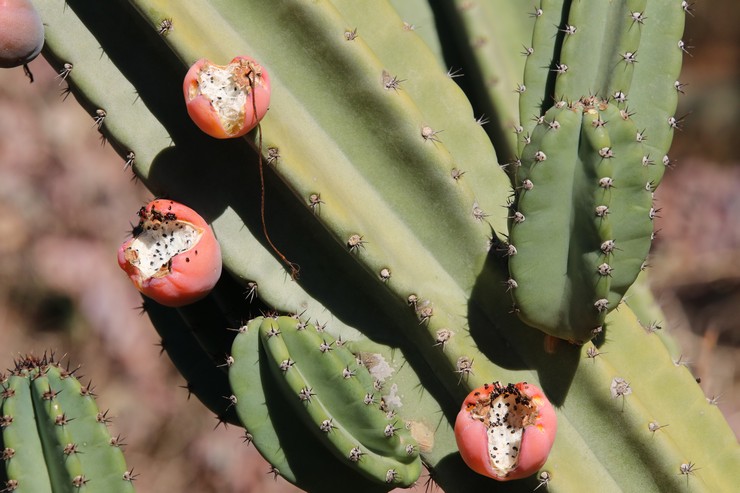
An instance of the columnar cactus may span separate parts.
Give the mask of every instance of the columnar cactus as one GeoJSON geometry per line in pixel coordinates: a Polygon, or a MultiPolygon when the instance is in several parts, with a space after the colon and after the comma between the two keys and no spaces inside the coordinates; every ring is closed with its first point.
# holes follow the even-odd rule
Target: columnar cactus
{"type": "MultiPolygon", "coordinates": [[[[672,133],[685,1],[649,0],[631,2],[542,0],[531,12],[508,6],[517,35],[501,40],[493,29],[487,42],[509,48],[496,50],[507,79],[521,81],[510,91],[476,92],[498,130],[514,121],[518,135],[492,131],[496,151],[482,127],[483,121],[437,56],[388,2],[306,1],[142,0],[99,2],[34,0],[46,24],[47,56],[126,162],[154,194],[184,203],[210,222],[222,252],[224,274],[208,296],[192,304],[169,309],[146,300],[165,349],[188,381],[188,388],[223,420],[244,425],[246,442],[255,444],[279,475],[309,491],[355,490],[382,491],[417,481],[420,460],[446,492],[492,488],[492,480],[474,472],[461,461],[452,425],[469,391],[493,382],[541,388],[557,412],[557,437],[546,462],[531,476],[505,485],[511,490],[681,491],[720,491],[737,482],[740,453],[717,409],[708,404],[688,371],[674,365],[664,342],[644,329],[627,306],[614,310],[637,275],[650,243],[650,198],[672,133]],[[188,116],[182,88],[189,66],[204,58],[223,64],[237,57],[248,57],[270,76],[271,106],[257,127],[242,139],[218,140],[203,133],[188,116]],[[669,70],[641,60],[670,56],[669,70]],[[326,485],[326,466],[342,480],[341,486],[326,485]],[[552,343],[553,336],[582,344],[552,343]],[[651,108],[652,90],[661,107],[651,108]],[[297,277],[287,261],[301,266],[297,277]],[[512,50],[513,39],[527,41],[512,50]]],[[[487,17],[472,23],[476,2],[430,2],[437,13],[447,12],[458,40],[487,17]]],[[[464,60],[480,62],[480,51],[472,48],[464,60]]],[[[248,93],[258,96],[251,78],[248,93]]]]}
{"type": "Polygon", "coordinates": [[[3,491],[36,493],[51,492],[74,492],[89,488],[94,491],[133,492],[134,472],[127,469],[120,446],[120,438],[111,436],[107,427],[109,419],[106,412],[99,412],[91,386],[82,386],[70,370],[47,355],[40,357],[30,355],[17,359],[14,368],[0,378],[2,389],[0,404],[0,427],[2,431],[2,464],[6,478],[3,491]]]}

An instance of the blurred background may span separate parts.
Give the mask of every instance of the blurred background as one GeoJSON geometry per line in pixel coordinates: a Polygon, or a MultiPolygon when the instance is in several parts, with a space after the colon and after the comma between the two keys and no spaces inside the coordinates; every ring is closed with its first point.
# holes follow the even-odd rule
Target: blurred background
{"type": "MultiPolygon", "coordinates": [[[[57,357],[69,353],[72,366],[82,364],[83,384],[92,377],[99,404],[114,416],[112,432],[125,436],[127,462],[141,475],[136,485],[141,493],[170,491],[227,492],[288,492],[297,490],[281,479],[275,480],[254,448],[242,443],[240,428],[223,426],[195,399],[189,399],[184,383],[165,356],[159,356],[158,338],[147,317],[138,312],[142,300],[116,264],[116,250],[126,237],[139,207],[152,198],[108,145],[103,142],[91,117],[63,90],[65,85],[41,57],[30,64],[36,81],[31,85],[21,69],[0,70],[0,369],[9,368],[19,353],[55,350],[57,357]]],[[[676,166],[669,170],[656,194],[661,211],[655,225],[658,233],[650,263],[652,288],[667,317],[659,325],[681,345],[677,362],[689,366],[708,398],[718,405],[738,436],[740,432],[740,157],[737,150],[740,125],[740,31],[736,26],[740,7],[732,0],[697,1],[683,38],[689,49],[680,81],[685,85],[677,116],[686,116],[669,155],[676,166]]]]}

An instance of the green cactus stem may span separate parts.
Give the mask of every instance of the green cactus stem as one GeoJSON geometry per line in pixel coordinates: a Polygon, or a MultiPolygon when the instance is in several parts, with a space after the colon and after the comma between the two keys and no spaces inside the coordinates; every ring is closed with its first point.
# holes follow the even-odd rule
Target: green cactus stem
{"type": "Polygon", "coordinates": [[[63,367],[51,357],[26,356],[16,361],[7,383],[3,385],[2,407],[0,413],[2,417],[3,459],[8,479],[4,490],[31,493],[48,491],[76,492],[83,488],[92,488],[96,491],[117,492],[133,492],[134,470],[128,470],[117,438],[111,437],[107,427],[109,419],[106,412],[100,412],[90,387],[81,385],[68,368],[63,367]]]}
{"type": "Polygon", "coordinates": [[[342,341],[320,331],[313,325],[287,316],[276,319],[265,319],[260,326],[260,339],[267,355],[272,361],[273,374],[283,387],[296,412],[338,457],[357,467],[372,480],[399,486],[410,486],[417,480],[421,471],[418,446],[411,438],[405,424],[389,411],[377,394],[380,389],[368,370],[344,345],[342,341]]]}
{"type": "MultiPolygon", "coordinates": [[[[21,488],[27,492],[52,493],[51,484],[48,468],[38,466],[45,463],[44,448],[37,430],[36,416],[31,395],[31,389],[27,378],[19,375],[10,375],[3,385],[2,422],[3,461],[5,466],[6,477],[5,488],[9,488],[11,484],[17,484],[16,489],[21,488]]],[[[59,470],[58,462],[54,461],[51,466],[59,470]]]]}
{"type": "MultiPolygon", "coordinates": [[[[449,425],[468,390],[493,381],[537,383],[557,407],[559,432],[546,466],[534,476],[502,487],[511,491],[531,491],[546,484],[548,491],[658,491],[688,482],[693,491],[720,491],[737,482],[737,446],[717,410],[707,404],[689,372],[674,365],[664,343],[644,330],[626,306],[607,314],[601,334],[584,348],[566,344],[545,348],[546,335],[512,315],[506,264],[507,202],[515,167],[507,177],[463,93],[452,83],[437,57],[385,2],[283,0],[269,3],[223,0],[104,2],[37,0],[47,26],[47,55],[62,73],[73,63],[66,79],[94,118],[106,110],[100,129],[153,193],[188,203],[212,224],[222,249],[225,271],[242,285],[215,292],[206,309],[177,312],[192,317],[192,339],[215,368],[229,334],[208,332],[240,327],[231,347],[230,395],[217,396],[232,404],[249,437],[278,473],[308,491],[326,491],[326,474],[357,491],[384,491],[392,486],[368,479],[331,452],[296,413],[260,335],[256,304],[238,305],[235,297],[257,297],[271,313],[294,314],[342,340],[364,362],[385,360],[390,371],[382,395],[408,426],[430,475],[447,491],[485,490],[493,484],[463,466],[449,425]],[[221,64],[239,54],[252,55],[271,74],[272,106],[258,129],[239,141],[217,141],[202,134],[187,117],[182,98],[182,78],[191,62],[204,57],[221,64]],[[264,239],[260,214],[260,158],[265,170],[265,222],[275,245],[301,267],[301,277],[294,281],[264,239]],[[682,464],[695,464],[692,475],[680,474],[682,464]],[[671,425],[650,432],[649,422],[671,425]]],[[[567,126],[584,144],[555,152],[586,161],[588,173],[634,155],[642,123],[622,122],[620,112],[650,111],[611,100],[604,111],[620,115],[600,130],[583,126],[583,115],[567,126]],[[626,128],[635,133],[632,144],[625,139],[626,128]]],[[[553,105],[557,73],[551,71],[562,46],[568,10],[561,3],[552,23],[534,15],[535,35],[523,80],[534,95],[522,120],[535,116],[530,131],[553,105]],[[543,63],[533,62],[543,45],[543,63]]],[[[651,13],[641,26],[640,45],[648,41],[651,13]]],[[[595,186],[583,198],[593,203],[605,189],[595,186]]],[[[632,78],[642,69],[642,46],[632,78]]],[[[547,137],[532,129],[530,142],[547,137]]],[[[600,239],[598,231],[576,243],[600,239]]],[[[608,287],[618,282],[615,269],[608,287]]],[[[214,383],[224,390],[223,375],[214,383]]]]}
{"type": "Polygon", "coordinates": [[[517,197],[512,207],[510,243],[517,253],[509,256],[510,287],[519,315],[529,324],[557,337],[577,342],[587,341],[600,331],[607,312],[616,306],[639,272],[649,250],[654,212],[651,207],[652,196],[641,142],[636,140],[636,126],[625,112],[601,99],[589,98],[572,104],[560,103],[547,112],[534,130],[530,143],[524,149],[517,175],[517,197]]]}

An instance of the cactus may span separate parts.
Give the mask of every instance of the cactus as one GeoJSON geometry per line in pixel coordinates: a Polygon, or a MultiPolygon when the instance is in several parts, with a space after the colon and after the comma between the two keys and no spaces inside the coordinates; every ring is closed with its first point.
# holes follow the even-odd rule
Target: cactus
{"type": "Polygon", "coordinates": [[[254,345],[257,340],[267,358],[272,375],[294,411],[345,465],[354,468],[372,480],[396,486],[410,486],[418,479],[421,469],[418,447],[403,424],[390,411],[392,403],[385,403],[376,394],[381,390],[379,382],[374,380],[361,356],[357,357],[345,347],[342,339],[336,339],[314,325],[287,316],[274,319],[256,318],[240,330],[234,344],[229,378],[235,391],[236,407],[244,422],[251,420],[251,408],[264,400],[255,400],[248,388],[255,384],[250,376],[255,365],[254,353],[260,350],[254,345]],[[246,409],[238,402],[245,402],[246,409]]]}
{"type": "Polygon", "coordinates": [[[51,356],[37,357],[30,355],[18,359],[9,374],[1,378],[3,391],[0,409],[3,448],[2,457],[6,479],[3,491],[30,492],[70,492],[88,489],[92,491],[133,492],[134,470],[127,470],[119,439],[111,436],[107,428],[108,421],[107,412],[99,412],[90,386],[82,386],[68,366],[64,367],[51,356]]]}
{"type": "MultiPolygon", "coordinates": [[[[225,421],[244,424],[246,437],[272,464],[273,472],[309,491],[384,490],[416,481],[417,451],[431,478],[449,492],[493,487],[492,481],[467,469],[458,452],[452,424],[468,392],[487,383],[531,382],[542,389],[556,409],[559,430],[547,462],[533,476],[499,486],[506,491],[529,491],[544,486],[550,491],[683,491],[723,491],[738,482],[740,452],[718,410],[707,402],[687,369],[674,365],[664,341],[644,330],[630,309],[618,301],[637,275],[650,241],[649,217],[634,226],[632,212],[618,210],[635,198],[650,199],[647,181],[657,185],[662,158],[669,144],[675,99],[676,43],[684,24],[680,1],[596,2],[542,0],[530,17],[520,7],[507,9],[519,31],[506,41],[489,31],[507,80],[521,80],[519,141],[491,131],[496,150],[474,115],[473,107],[428,46],[386,1],[278,2],[119,0],[104,2],[33,0],[46,24],[46,57],[57,67],[106,138],[152,192],[191,206],[210,223],[222,250],[224,273],[210,295],[190,305],[170,309],[147,302],[164,347],[189,382],[188,387],[225,421]],[[241,139],[217,140],[202,133],[189,118],[181,89],[189,66],[204,58],[223,64],[237,56],[248,56],[270,73],[271,107],[258,127],[241,139]],[[375,375],[384,407],[395,425],[369,407],[348,417],[342,405],[368,384],[303,393],[316,401],[309,405],[294,396],[309,385],[308,373],[338,370],[375,375]],[[532,270],[541,249],[550,245],[552,258],[565,259],[573,243],[583,257],[566,274],[584,281],[567,304],[549,303],[562,282],[532,270]],[[327,345],[342,340],[347,351],[305,356],[274,332],[298,337],[297,325],[325,330],[327,345]],[[552,210],[551,221],[529,217],[544,203],[534,194],[541,188],[551,196],[564,182],[585,192],[578,202],[568,196],[552,210]],[[606,223],[593,213],[606,189],[592,184],[604,165],[614,167],[614,212],[606,223]],[[634,230],[642,240],[635,253],[603,252],[603,243],[613,239],[618,250],[634,230]],[[397,430],[379,439],[360,427],[363,420],[397,430]],[[541,307],[562,316],[536,324],[530,315],[541,307]],[[527,221],[509,226],[509,207],[524,209],[527,221]],[[512,152],[521,153],[521,166],[498,167],[512,152]],[[651,62],[673,49],[669,71],[651,62]],[[571,177],[547,176],[556,166],[572,168],[571,177]],[[555,344],[543,331],[584,345],[555,344]],[[583,219],[565,233],[568,213],[583,219]],[[589,311],[603,298],[613,310],[589,311]],[[514,40],[529,39],[522,59],[514,40]],[[360,453],[345,452],[348,433],[360,453]],[[628,94],[629,104],[613,97],[612,90],[628,94]],[[307,383],[286,378],[296,368],[307,383]],[[512,291],[522,318],[511,312],[512,291]],[[348,351],[365,364],[352,368],[348,351]],[[660,112],[648,103],[655,89],[660,112]],[[283,372],[281,363],[295,360],[295,367],[283,372]],[[644,155],[659,164],[642,168],[644,155]],[[543,298],[520,291],[540,288],[543,298]],[[577,24],[578,15],[599,20],[577,24]],[[327,470],[342,481],[327,481],[327,470]],[[595,46],[596,35],[609,37],[595,46]]],[[[497,129],[504,129],[515,116],[517,93],[477,91],[497,129]]],[[[463,39],[471,21],[451,2],[429,2],[433,10],[451,12],[455,39],[463,39]]]]}
{"type": "Polygon", "coordinates": [[[521,157],[521,166],[516,170],[517,199],[512,205],[510,243],[518,250],[509,260],[513,295],[521,315],[526,322],[559,337],[581,342],[589,340],[602,328],[607,311],[618,305],[624,292],[624,279],[639,271],[646,257],[652,230],[652,189],[644,161],[642,143],[636,140],[637,127],[627,114],[609,102],[595,98],[585,98],[570,104],[557,104],[543,115],[542,123],[537,125],[521,157]],[[541,289],[542,278],[550,280],[548,289],[541,289]]]}

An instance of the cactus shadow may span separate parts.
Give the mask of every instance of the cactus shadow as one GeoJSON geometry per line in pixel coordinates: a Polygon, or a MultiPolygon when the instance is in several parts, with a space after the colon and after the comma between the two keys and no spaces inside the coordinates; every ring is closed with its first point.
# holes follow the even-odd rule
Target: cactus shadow
{"type": "Polygon", "coordinates": [[[484,267],[478,277],[470,298],[468,310],[468,319],[470,334],[479,349],[493,362],[499,366],[513,370],[528,370],[536,373],[540,385],[554,405],[561,406],[565,400],[582,356],[581,347],[557,339],[548,352],[545,335],[538,330],[525,324],[513,313],[511,298],[504,280],[508,279],[505,262],[493,247],[487,257],[484,267]]]}
{"type": "MultiPolygon", "coordinates": [[[[440,405],[447,420],[453,422],[458,409],[436,380],[429,363],[412,343],[413,337],[400,327],[412,327],[421,333],[424,329],[405,304],[388,295],[377,282],[367,282],[369,275],[343,245],[333,240],[308,206],[297,198],[263,161],[265,168],[265,223],[272,241],[288,259],[300,265],[300,276],[297,281],[291,281],[286,271],[285,283],[297,282],[305,292],[325,307],[330,315],[355,328],[373,342],[400,350],[404,358],[414,369],[422,385],[440,405]]],[[[261,194],[257,154],[243,141],[217,141],[201,135],[194,135],[160,151],[147,171],[147,186],[159,195],[180,201],[197,210],[209,222],[213,222],[217,236],[229,234],[229,243],[233,244],[246,236],[255,238],[264,250],[273,252],[264,235],[260,212],[260,198],[261,194]],[[218,227],[218,221],[226,214],[236,214],[235,226],[218,227]]],[[[251,307],[242,305],[242,313],[255,315],[255,310],[276,309],[260,301],[258,288],[256,300],[251,307]]],[[[251,280],[240,278],[226,290],[232,296],[241,289],[243,298],[247,298],[244,283],[251,280]]],[[[236,252],[238,258],[224,261],[231,263],[250,262],[249,250],[236,252]]],[[[273,251],[274,260],[280,261],[273,251]]]]}
{"type": "Polygon", "coordinates": [[[459,453],[453,453],[442,458],[435,466],[435,473],[431,477],[432,481],[437,476],[448,478],[455,478],[455,482],[439,482],[446,493],[468,493],[472,491],[494,491],[498,493],[533,491],[541,484],[535,475],[515,481],[502,482],[491,479],[473,472],[464,462],[459,453]]]}

